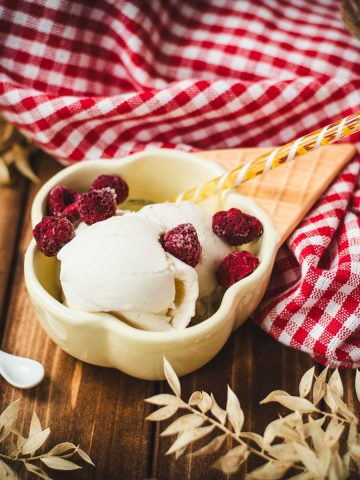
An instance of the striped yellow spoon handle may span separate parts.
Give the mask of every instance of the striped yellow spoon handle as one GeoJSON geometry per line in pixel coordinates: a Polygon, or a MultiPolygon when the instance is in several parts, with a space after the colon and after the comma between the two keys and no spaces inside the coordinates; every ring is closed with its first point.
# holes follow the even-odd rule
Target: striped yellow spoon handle
{"type": "Polygon", "coordinates": [[[321,129],[315,131],[283,146],[275,148],[264,154],[246,163],[227,172],[222,176],[210,180],[194,188],[180,194],[175,200],[178,202],[188,200],[194,202],[202,201],[217,193],[227,189],[238,187],[242,183],[292,160],[297,157],[304,155],[321,147],[335,142],[353,133],[360,131],[360,111],[348,116],[321,129]]]}

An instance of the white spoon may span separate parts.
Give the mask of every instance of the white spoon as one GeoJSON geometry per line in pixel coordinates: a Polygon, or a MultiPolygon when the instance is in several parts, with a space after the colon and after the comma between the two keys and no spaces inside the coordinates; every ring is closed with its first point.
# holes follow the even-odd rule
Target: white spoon
{"type": "Polygon", "coordinates": [[[7,382],[15,387],[23,389],[31,388],[39,384],[43,380],[45,372],[42,364],[37,361],[27,358],[13,355],[0,350],[0,374],[7,382]]]}

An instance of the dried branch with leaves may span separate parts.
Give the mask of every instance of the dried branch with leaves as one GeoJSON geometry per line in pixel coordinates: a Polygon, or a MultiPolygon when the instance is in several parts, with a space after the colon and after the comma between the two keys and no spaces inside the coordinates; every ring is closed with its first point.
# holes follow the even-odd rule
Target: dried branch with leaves
{"type": "MultiPolygon", "coordinates": [[[[166,378],[174,394],[163,393],[150,397],[146,401],[161,408],[148,415],[147,420],[158,421],[169,419],[179,410],[185,410],[185,414],[177,418],[160,434],[164,437],[176,435],[176,439],[168,450],[166,455],[175,454],[176,459],[180,457],[192,443],[207,437],[207,443],[190,455],[194,457],[217,454],[228,438],[232,440],[233,447],[216,460],[212,466],[226,474],[235,474],[250,455],[255,455],[262,461],[262,465],[244,476],[247,480],[280,479],[287,475],[296,480],[346,479],[353,473],[360,473],[360,437],[358,433],[358,420],[343,398],[344,390],[339,371],[335,370],[330,376],[327,367],[316,377],[314,366],[304,374],[299,384],[299,396],[293,396],[285,391],[277,390],[270,393],[260,404],[275,402],[291,411],[289,415],[279,417],[267,425],[262,435],[256,433],[243,431],[245,417],[239,400],[233,391],[228,386],[226,410],[220,407],[212,394],[198,391],[192,394],[188,402],[181,399],[181,387],[178,377],[169,362],[164,358],[164,369],[166,378]],[[321,400],[324,407],[320,407],[321,400]],[[312,400],[308,399],[311,394],[312,400]]],[[[360,401],[360,373],[356,370],[355,387],[357,397],[360,401]]]]}
{"type": "Polygon", "coordinates": [[[351,34],[360,39],[360,0],[343,0],[341,6],[341,11],[342,19],[344,24],[351,34]]]}
{"type": "Polygon", "coordinates": [[[0,185],[8,185],[11,183],[10,168],[12,164],[19,172],[27,178],[36,183],[39,181],[32,169],[29,162],[29,154],[36,148],[11,125],[2,119],[0,117],[0,185]]]}
{"type": "Polygon", "coordinates": [[[2,448],[0,448],[0,480],[20,480],[19,467],[26,470],[36,476],[46,480],[52,480],[50,476],[38,465],[43,465],[54,470],[69,471],[81,469],[81,466],[67,459],[72,457],[76,454],[84,461],[89,464],[94,465],[91,459],[80,447],[68,442],[64,442],[55,446],[45,453],[36,453],[44,444],[50,434],[50,428],[42,429],[40,421],[35,411],[33,412],[29,432],[27,437],[23,436],[16,427],[16,422],[18,417],[19,401],[17,400],[9,405],[0,416],[0,443],[2,448]],[[7,448],[3,447],[6,443],[7,448]]]}

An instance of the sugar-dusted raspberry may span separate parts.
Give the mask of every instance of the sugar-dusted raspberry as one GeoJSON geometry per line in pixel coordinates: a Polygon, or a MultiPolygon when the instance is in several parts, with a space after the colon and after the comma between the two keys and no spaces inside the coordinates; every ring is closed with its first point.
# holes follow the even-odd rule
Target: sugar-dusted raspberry
{"type": "Polygon", "coordinates": [[[247,243],[262,235],[263,229],[261,222],[255,217],[244,213],[240,210],[236,208],[232,208],[227,211],[219,211],[213,215],[212,224],[212,228],[214,233],[232,245],[237,246],[247,243]]]}
{"type": "Polygon", "coordinates": [[[202,248],[200,244],[196,230],[191,223],[185,223],[177,226],[161,236],[160,241],[165,251],[166,251],[190,266],[195,267],[199,262],[202,248]]]}
{"type": "Polygon", "coordinates": [[[128,185],[124,179],[118,176],[112,175],[101,175],[95,179],[92,185],[92,190],[98,190],[109,187],[115,190],[116,196],[116,200],[117,204],[123,203],[126,199],[128,197],[129,189],[128,185]]]}
{"type": "Polygon", "coordinates": [[[251,274],[259,265],[259,259],[247,251],[231,252],[221,263],[217,269],[216,276],[218,284],[226,289],[233,285],[235,283],[251,274]]]}
{"type": "Polygon", "coordinates": [[[245,244],[246,243],[248,243],[260,237],[263,233],[263,226],[259,219],[254,216],[248,214],[244,214],[247,224],[248,229],[248,233],[245,244]]]}
{"type": "Polygon", "coordinates": [[[225,240],[232,245],[241,245],[246,237],[248,233],[248,229],[246,220],[242,211],[236,208],[232,208],[227,211],[220,211],[214,214],[212,220],[212,228],[214,233],[225,240]]]}
{"type": "Polygon", "coordinates": [[[89,225],[105,220],[115,215],[116,211],[116,195],[114,190],[108,187],[100,190],[92,190],[89,192],[82,194],[78,204],[78,208],[80,219],[89,225]]]}
{"type": "Polygon", "coordinates": [[[40,250],[48,257],[55,256],[65,244],[69,242],[74,236],[74,228],[72,223],[67,218],[63,218],[51,216],[45,216],[35,227],[33,230],[33,235],[40,250]]]}
{"type": "Polygon", "coordinates": [[[80,193],[74,191],[62,185],[58,185],[51,190],[49,195],[48,204],[48,209],[50,214],[59,217],[65,217],[72,221],[76,221],[79,217],[77,206],[77,203],[80,198],[80,193]]]}

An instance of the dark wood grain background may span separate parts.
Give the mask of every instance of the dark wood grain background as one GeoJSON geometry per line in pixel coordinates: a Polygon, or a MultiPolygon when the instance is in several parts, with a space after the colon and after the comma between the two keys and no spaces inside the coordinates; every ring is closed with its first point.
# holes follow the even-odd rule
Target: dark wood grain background
{"type": "MultiPolygon", "coordinates": [[[[52,434],[48,442],[49,447],[64,440],[78,443],[89,453],[96,465],[73,473],[53,474],[54,479],[98,480],[173,479],[212,480],[225,478],[222,474],[208,468],[214,459],[192,459],[187,456],[176,462],[163,454],[169,447],[169,438],[159,438],[159,426],[147,423],[144,419],[151,411],[151,407],[143,402],[144,398],[169,389],[164,383],[140,381],[114,370],[91,366],[78,361],[66,354],[49,339],[38,323],[30,305],[23,278],[23,255],[31,236],[30,207],[37,188],[17,176],[13,187],[0,189],[0,286],[1,348],[9,352],[34,358],[42,362],[46,371],[46,380],[34,390],[22,391],[10,387],[1,379],[1,409],[18,397],[20,401],[19,428],[27,432],[32,411],[36,408],[43,425],[52,427],[52,434]]],[[[296,395],[299,378],[314,363],[309,357],[277,344],[249,320],[241,329],[234,333],[221,353],[211,362],[199,371],[182,379],[182,384],[185,397],[197,389],[213,392],[219,403],[224,406],[226,389],[228,383],[240,398],[246,417],[245,429],[262,433],[267,422],[274,418],[274,406],[268,405],[259,407],[258,402],[274,389],[284,389],[296,395]]],[[[54,174],[61,167],[40,155],[35,162],[42,182],[54,174]]],[[[353,401],[353,372],[342,373],[346,386],[346,393],[353,401]]],[[[243,477],[240,473],[233,478],[243,477]]]]}

